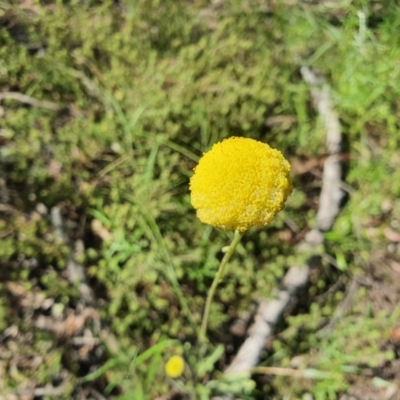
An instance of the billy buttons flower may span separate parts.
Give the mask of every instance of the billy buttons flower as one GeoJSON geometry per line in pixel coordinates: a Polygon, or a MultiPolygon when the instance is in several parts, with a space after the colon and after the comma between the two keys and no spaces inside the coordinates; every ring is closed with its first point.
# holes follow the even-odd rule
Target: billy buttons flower
{"type": "Polygon", "coordinates": [[[215,226],[224,230],[235,230],[242,232],[254,226],[266,226],[284,206],[286,200],[292,191],[292,184],[290,176],[290,165],[280,151],[273,149],[267,144],[249,138],[231,137],[214,145],[210,151],[205,153],[199,162],[190,181],[191,199],[192,205],[197,211],[197,217],[204,223],[215,226]]]}
{"type": "Polygon", "coordinates": [[[182,357],[175,355],[168,360],[165,366],[165,371],[167,375],[173,378],[177,378],[181,376],[184,370],[185,363],[182,357]]]}

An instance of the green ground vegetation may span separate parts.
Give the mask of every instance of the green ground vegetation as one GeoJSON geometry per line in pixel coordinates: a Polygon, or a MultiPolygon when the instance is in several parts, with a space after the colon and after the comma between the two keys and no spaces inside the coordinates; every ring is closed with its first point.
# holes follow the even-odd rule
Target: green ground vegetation
{"type": "MultiPolygon", "coordinates": [[[[400,64],[400,8],[395,1],[345,0],[336,2],[229,0],[221,2],[172,0],[131,0],[123,1],[44,1],[0,3],[0,93],[17,93],[29,97],[2,96],[0,110],[0,331],[16,326],[21,341],[13,358],[46,354],[38,368],[20,368],[6,357],[0,361],[1,392],[13,393],[27,380],[40,387],[53,383],[54,376],[69,375],[59,399],[73,399],[79,388],[94,388],[108,399],[154,399],[176,388],[186,398],[208,399],[215,393],[234,393],[240,399],[300,399],[308,392],[316,399],[336,399],[357,379],[366,379],[363,371],[381,367],[398,356],[392,348],[384,348],[399,311],[377,310],[367,287],[358,290],[353,304],[326,335],[319,332],[332,319],[352,276],[363,275],[374,254],[396,253],[395,243],[388,247],[385,228],[396,230],[400,221],[400,64]],[[332,231],[326,234],[326,248],[299,307],[280,324],[275,340],[259,365],[289,368],[294,357],[301,357],[303,367],[319,371],[318,379],[252,376],[230,382],[220,375],[238,342],[229,332],[229,325],[258,299],[272,296],[287,268],[300,260],[295,244],[309,227],[314,226],[325,148],[325,133],[299,70],[305,64],[326,77],[346,141],[343,158],[348,199],[332,231]],[[209,329],[211,345],[205,352],[196,340],[206,295],[221,256],[221,248],[229,243],[231,234],[201,224],[190,204],[188,181],[200,155],[218,140],[234,135],[255,138],[278,148],[306,171],[293,170],[295,190],[285,209],[268,228],[248,231],[234,256],[211,309],[209,329]],[[99,335],[102,358],[81,362],[71,342],[38,328],[38,317],[63,315],[80,305],[79,287],[69,282],[65,267],[71,256],[84,267],[101,321],[99,329],[88,318],[87,326],[99,335]],[[172,354],[181,354],[187,363],[184,375],[175,381],[165,375],[164,364],[172,354]],[[50,308],[23,307],[15,299],[17,288],[21,298],[30,294],[52,301],[50,308]],[[67,240],[59,240],[50,217],[53,206],[61,210],[67,240]],[[106,329],[113,338],[114,347],[100,335],[106,329]]],[[[4,347],[12,339],[2,336],[4,347]]]]}

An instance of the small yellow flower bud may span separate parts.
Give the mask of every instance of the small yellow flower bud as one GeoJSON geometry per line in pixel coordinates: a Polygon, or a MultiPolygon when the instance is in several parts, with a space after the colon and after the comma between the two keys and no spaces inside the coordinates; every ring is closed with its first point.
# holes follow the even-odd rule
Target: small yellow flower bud
{"type": "Polygon", "coordinates": [[[165,370],[166,374],[172,378],[176,378],[180,377],[183,373],[185,364],[183,358],[179,356],[175,355],[168,360],[165,366],[165,370]]]}

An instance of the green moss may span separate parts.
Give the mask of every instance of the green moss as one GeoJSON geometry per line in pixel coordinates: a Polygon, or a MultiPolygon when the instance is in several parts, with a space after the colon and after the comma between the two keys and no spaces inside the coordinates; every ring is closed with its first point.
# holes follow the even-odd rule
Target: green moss
{"type": "MultiPolygon", "coordinates": [[[[26,290],[38,290],[64,307],[74,306],[80,297],[78,287],[68,281],[65,269],[70,256],[82,263],[97,300],[103,322],[115,336],[122,354],[110,352],[100,379],[110,399],[119,389],[125,398],[154,398],[168,392],[169,383],[163,374],[164,349],[154,348],[166,336],[178,336],[183,343],[193,343],[183,387],[206,398],[226,385],[218,381],[218,370],[224,368],[222,359],[199,384],[195,374],[197,359],[202,357],[196,345],[196,324],[200,322],[205,296],[230,235],[202,225],[196,218],[188,197],[188,180],[199,156],[215,142],[231,135],[251,137],[264,141],[306,164],[325,155],[325,132],[310,101],[310,91],[299,75],[299,65],[307,64],[327,77],[345,138],[346,183],[351,186],[349,199],[330,233],[326,233],[326,248],[317,249],[324,260],[314,268],[309,286],[295,315],[281,324],[284,331],[275,342],[275,361],[287,367],[292,358],[303,353],[316,369],[332,369],[332,376],[311,386],[304,379],[288,384],[287,378],[275,378],[264,390],[293,397],[308,391],[318,398],[336,398],[351,382],[342,369],[347,366],[371,366],[368,357],[378,364],[393,359],[392,352],[382,352],[376,343],[386,316],[376,317],[368,306],[368,291],[360,292],[354,307],[326,338],[317,333],[332,318],[345,293],[332,289],[339,278],[347,284],[349,275],[362,272],[373,251],[387,245],[382,233],[389,222],[399,218],[397,202],[388,213],[382,204],[400,195],[398,160],[399,68],[398,12],[395,7],[380,8],[372,1],[356,1],[349,5],[275,4],[270,10],[263,2],[230,0],[215,6],[205,2],[139,0],[134,2],[39,2],[33,11],[2,4],[0,36],[0,83],[3,92],[19,92],[35,100],[33,106],[12,98],[1,100],[0,161],[0,248],[1,278],[0,331],[14,324],[29,331],[35,321],[20,321],[9,312],[15,300],[6,288],[9,281],[20,282],[26,290]],[[56,238],[49,211],[56,206],[61,210],[67,242],[56,238]],[[148,351],[152,355],[139,365],[132,364],[137,354],[148,351]],[[37,101],[48,101],[60,106],[56,111],[41,107],[37,101]],[[365,227],[365,221],[377,223],[375,237],[365,227]],[[86,250],[75,255],[74,245],[82,239],[86,250]],[[337,270],[328,262],[334,258],[337,270]]],[[[210,314],[210,337],[222,339],[230,322],[255,299],[270,297],[290,265],[303,263],[309,254],[297,254],[296,244],[314,220],[320,184],[320,162],[306,173],[295,176],[296,189],[283,213],[266,229],[248,231],[229,267],[210,314]]],[[[74,375],[80,374],[78,362],[50,335],[33,339],[40,351],[54,339],[38,376],[39,385],[51,382],[51,376],[66,367],[74,375]]],[[[263,398],[250,380],[235,385],[236,393],[250,399],[263,398]]],[[[23,371],[13,377],[6,369],[5,388],[13,388],[31,376],[23,371]]],[[[73,382],[63,398],[71,398],[73,382]]]]}

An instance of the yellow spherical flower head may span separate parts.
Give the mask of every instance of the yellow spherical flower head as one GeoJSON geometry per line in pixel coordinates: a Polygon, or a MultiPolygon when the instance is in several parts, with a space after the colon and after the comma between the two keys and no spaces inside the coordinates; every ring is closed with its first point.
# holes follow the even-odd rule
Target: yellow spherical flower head
{"type": "Polygon", "coordinates": [[[185,363],[182,357],[175,355],[168,360],[165,366],[165,371],[167,375],[173,378],[177,378],[181,376],[184,370],[185,363]]]}
{"type": "Polygon", "coordinates": [[[197,211],[197,217],[204,223],[215,226],[224,230],[236,230],[243,232],[254,226],[266,226],[284,206],[285,201],[292,191],[292,182],[290,176],[290,165],[280,151],[273,149],[267,144],[249,138],[231,137],[214,145],[210,151],[205,153],[199,162],[190,181],[191,199],[192,205],[197,211]]]}

